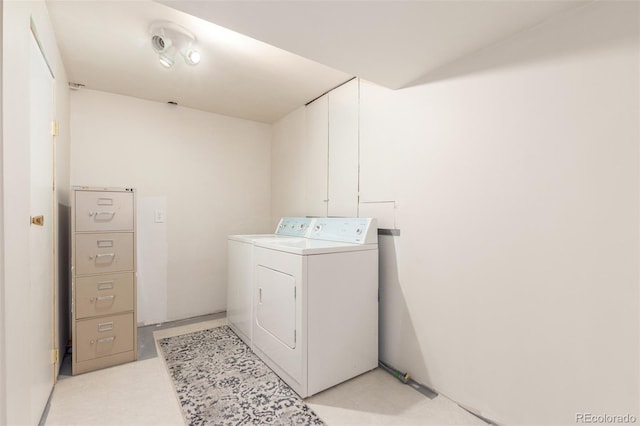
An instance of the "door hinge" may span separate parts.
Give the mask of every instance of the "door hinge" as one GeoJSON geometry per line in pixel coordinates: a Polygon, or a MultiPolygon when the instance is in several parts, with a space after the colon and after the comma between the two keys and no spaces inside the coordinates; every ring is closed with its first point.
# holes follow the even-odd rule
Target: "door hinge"
{"type": "Polygon", "coordinates": [[[294,345],[297,341],[297,332],[298,331],[294,330],[294,345]]]}
{"type": "Polygon", "coordinates": [[[294,301],[297,297],[297,287],[294,287],[294,301]]]}
{"type": "Polygon", "coordinates": [[[52,136],[56,136],[58,135],[59,125],[58,127],[58,122],[54,120],[54,121],[51,122],[51,134],[52,136]]]}
{"type": "Polygon", "coordinates": [[[51,352],[51,360],[52,364],[57,364],[59,361],[59,351],[57,348],[53,348],[51,352]]]}

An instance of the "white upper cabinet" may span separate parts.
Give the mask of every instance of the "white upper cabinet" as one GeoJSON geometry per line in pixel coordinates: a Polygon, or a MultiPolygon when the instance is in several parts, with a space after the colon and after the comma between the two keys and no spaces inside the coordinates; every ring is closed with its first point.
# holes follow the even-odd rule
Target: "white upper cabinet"
{"type": "Polygon", "coordinates": [[[306,190],[308,215],[322,216],[358,217],[358,137],[359,81],[354,79],[307,105],[306,109],[307,147],[306,190]]]}
{"type": "Polygon", "coordinates": [[[326,94],[306,106],[306,112],[306,199],[307,215],[314,216],[327,216],[328,194],[327,190],[328,184],[328,141],[329,129],[328,94],[326,94]]]}
{"type": "Polygon", "coordinates": [[[337,88],[329,93],[329,142],[328,165],[328,216],[349,217],[358,217],[358,182],[359,130],[358,126],[359,104],[359,79],[354,79],[337,88]]]}

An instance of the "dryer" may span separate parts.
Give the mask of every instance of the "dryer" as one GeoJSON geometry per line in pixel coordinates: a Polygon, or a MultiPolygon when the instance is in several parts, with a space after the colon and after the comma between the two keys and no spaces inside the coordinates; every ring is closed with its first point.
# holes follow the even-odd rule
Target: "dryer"
{"type": "Polygon", "coordinates": [[[281,219],[277,227],[278,234],[228,235],[228,259],[227,302],[227,319],[229,327],[249,346],[253,346],[251,342],[253,321],[253,283],[254,271],[253,248],[256,241],[267,239],[271,240],[278,239],[286,239],[305,236],[308,231],[311,219],[307,218],[286,217],[281,219]]]}
{"type": "Polygon", "coordinates": [[[353,218],[317,218],[312,221],[305,237],[286,240],[268,238],[254,241],[254,310],[252,339],[254,352],[303,398],[309,396],[377,367],[378,363],[378,261],[377,228],[375,219],[353,218]]]}

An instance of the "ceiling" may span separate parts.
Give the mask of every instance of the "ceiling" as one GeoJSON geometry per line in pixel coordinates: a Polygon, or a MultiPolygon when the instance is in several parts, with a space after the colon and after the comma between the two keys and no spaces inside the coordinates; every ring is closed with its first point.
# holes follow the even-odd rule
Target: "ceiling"
{"type": "Polygon", "coordinates": [[[393,89],[409,86],[445,65],[482,49],[558,14],[587,2],[582,0],[424,0],[420,1],[382,0],[329,1],[325,0],[134,0],[126,1],[104,0],[84,1],[46,0],[69,79],[89,88],[164,102],[175,101],[184,106],[232,116],[270,123],[352,77],[357,76],[393,89]],[[199,66],[189,66],[178,60],[172,69],[163,69],[151,47],[148,25],[157,20],[169,20],[187,28],[196,36],[203,58],[199,66]]]}
{"type": "Polygon", "coordinates": [[[107,0],[83,1],[48,0],[47,5],[69,81],[84,84],[87,88],[162,102],[174,101],[183,106],[235,117],[270,123],[352,77],[347,74],[294,54],[250,38],[152,1],[141,0],[121,1],[107,0]],[[183,26],[195,35],[203,60],[196,66],[187,65],[179,56],[171,69],[162,68],[151,44],[150,24],[158,20],[166,20],[183,26]]]}
{"type": "Polygon", "coordinates": [[[343,71],[393,89],[405,87],[440,67],[539,23],[552,16],[585,3],[581,0],[343,0],[338,1],[316,0],[246,0],[242,1],[230,0],[203,1],[199,0],[156,0],[162,3],[343,71]]]}

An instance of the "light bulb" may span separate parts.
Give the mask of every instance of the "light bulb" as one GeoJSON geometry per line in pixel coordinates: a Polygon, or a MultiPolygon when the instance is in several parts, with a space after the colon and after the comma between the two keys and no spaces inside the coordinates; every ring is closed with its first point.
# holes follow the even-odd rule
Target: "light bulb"
{"type": "Polygon", "coordinates": [[[185,56],[185,59],[188,64],[192,65],[196,65],[200,62],[201,58],[200,52],[199,51],[194,49],[189,49],[191,50],[188,50],[185,56]]]}
{"type": "Polygon", "coordinates": [[[159,55],[159,61],[162,66],[166,68],[171,68],[175,62],[174,59],[165,53],[163,53],[159,55]]]}

